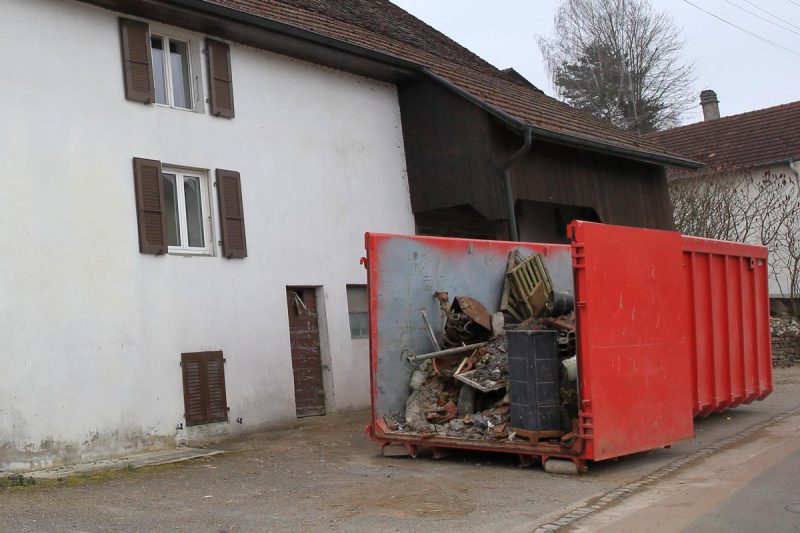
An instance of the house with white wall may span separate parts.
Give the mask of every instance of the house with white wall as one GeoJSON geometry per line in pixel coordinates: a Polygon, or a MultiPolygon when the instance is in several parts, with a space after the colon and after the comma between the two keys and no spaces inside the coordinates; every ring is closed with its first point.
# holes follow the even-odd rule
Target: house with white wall
{"type": "Polygon", "coordinates": [[[768,200],[763,202],[774,215],[733,216],[743,224],[753,224],[753,228],[743,228],[726,238],[736,239],[741,234],[747,242],[769,245],[770,251],[770,295],[774,311],[782,312],[791,308],[790,299],[800,299],[800,247],[793,236],[800,234],[800,101],[734,115],[721,116],[717,94],[712,90],[705,90],[699,95],[704,117],[704,121],[650,134],[646,137],[670,150],[705,164],[704,168],[695,170],[675,169],[670,171],[668,178],[678,183],[695,183],[701,186],[705,182],[725,183],[732,190],[743,190],[739,210],[758,209],[745,204],[756,201],[760,191],[767,190],[764,194],[776,196],[771,207],[768,200]],[[788,218],[781,224],[775,223],[775,219],[781,217],[788,218]],[[758,221],[766,221],[762,232],[758,221]],[[773,184],[765,189],[767,183],[773,184]]]}
{"type": "Polygon", "coordinates": [[[650,227],[669,226],[664,166],[697,167],[694,162],[628,135],[549,98],[532,85],[507,75],[385,0],[255,2],[242,0],[6,0],[0,8],[0,93],[8,104],[0,128],[0,157],[6,170],[0,204],[0,333],[4,373],[0,377],[0,470],[20,471],[179,444],[205,442],[298,417],[364,407],[370,402],[363,237],[365,232],[415,233],[424,213],[426,233],[448,234],[457,210],[475,205],[486,226],[538,228],[520,212],[501,210],[513,193],[503,178],[523,142],[530,159],[512,175],[519,188],[540,171],[538,156],[564,185],[577,174],[582,182],[557,194],[532,187],[516,200],[549,202],[545,238],[571,213],[591,210],[600,220],[650,227]],[[423,188],[445,174],[430,170],[475,157],[474,145],[442,145],[468,130],[470,142],[494,147],[451,179],[464,179],[461,199],[423,188]],[[438,106],[438,97],[452,107],[432,124],[418,109],[438,106]],[[620,199],[571,191],[599,190],[601,183],[619,189],[620,199]]]}

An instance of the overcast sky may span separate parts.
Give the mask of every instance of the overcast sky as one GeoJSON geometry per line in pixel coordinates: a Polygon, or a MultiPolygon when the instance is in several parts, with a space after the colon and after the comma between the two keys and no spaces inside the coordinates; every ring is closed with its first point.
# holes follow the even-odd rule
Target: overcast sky
{"type": "MultiPolygon", "coordinates": [[[[696,65],[695,89],[698,96],[698,106],[684,118],[687,124],[702,119],[699,103],[699,91],[708,88],[717,91],[722,116],[773,106],[800,99],[800,0],[690,0],[695,4],[742,28],[793,50],[795,54],[780,49],[714,18],[681,0],[650,0],[655,9],[669,11],[678,26],[683,29],[686,45],[685,53],[696,65]],[[784,29],[757,18],[755,14],[781,25],[784,29]],[[755,13],[747,13],[733,4],[755,13]],[[777,16],[777,21],[763,10],[777,16]]],[[[553,17],[560,0],[391,0],[406,10],[455,40],[499,68],[513,67],[548,94],[553,95],[552,87],[546,74],[536,40],[537,35],[552,36],[553,17]]]]}

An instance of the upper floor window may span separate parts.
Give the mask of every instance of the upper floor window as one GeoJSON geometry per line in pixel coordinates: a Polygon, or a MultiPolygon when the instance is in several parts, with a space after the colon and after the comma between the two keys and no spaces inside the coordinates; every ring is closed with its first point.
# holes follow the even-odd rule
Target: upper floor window
{"type": "Polygon", "coordinates": [[[209,220],[210,222],[207,176],[204,172],[181,170],[167,167],[163,167],[162,171],[164,208],[166,222],[168,249],[169,253],[211,254],[209,220]]]}
{"type": "Polygon", "coordinates": [[[155,92],[155,103],[172,107],[187,109],[192,109],[192,92],[189,42],[152,34],[151,39],[152,63],[155,92]]]}
{"type": "Polygon", "coordinates": [[[206,101],[211,115],[228,118],[235,118],[231,54],[230,46],[225,42],[206,37],[205,43],[194,34],[154,24],[152,33],[150,25],[144,21],[122,18],[119,20],[124,79],[125,97],[129,100],[146,104],[154,104],[189,110],[199,113],[204,112],[206,101]],[[203,94],[201,51],[204,47],[207,64],[207,93],[203,94]]]}

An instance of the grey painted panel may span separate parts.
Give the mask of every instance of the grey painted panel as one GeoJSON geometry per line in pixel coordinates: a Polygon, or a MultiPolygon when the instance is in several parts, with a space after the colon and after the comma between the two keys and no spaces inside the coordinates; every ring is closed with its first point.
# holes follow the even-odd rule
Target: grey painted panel
{"type": "Polygon", "coordinates": [[[527,255],[536,252],[543,253],[555,285],[561,290],[573,293],[573,284],[570,249],[569,245],[561,245],[451,239],[405,236],[372,236],[380,241],[373,249],[369,267],[375,270],[369,290],[373,306],[373,318],[377,323],[377,333],[373,338],[373,347],[377,353],[377,367],[374,378],[376,394],[376,415],[380,416],[395,411],[403,411],[408,394],[411,373],[403,368],[401,352],[408,348],[419,354],[432,351],[433,347],[425,330],[420,311],[425,310],[437,335],[440,336],[438,303],[433,297],[434,291],[448,291],[451,301],[456,296],[469,296],[482,302],[490,312],[498,311],[509,250],[520,249],[527,255]]]}

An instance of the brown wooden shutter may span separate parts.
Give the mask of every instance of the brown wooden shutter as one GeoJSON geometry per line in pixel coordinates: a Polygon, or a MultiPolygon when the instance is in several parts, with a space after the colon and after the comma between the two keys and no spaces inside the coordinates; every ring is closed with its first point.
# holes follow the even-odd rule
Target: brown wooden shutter
{"type": "Polygon", "coordinates": [[[217,188],[221,230],[223,255],[228,258],[243,258],[247,256],[246,240],[240,174],[234,171],[217,169],[216,173],[217,179],[216,184],[217,188]]]}
{"type": "Polygon", "coordinates": [[[234,118],[235,115],[229,44],[212,39],[206,39],[207,58],[208,64],[210,104],[211,115],[229,118],[234,118]]]}
{"type": "Polygon", "coordinates": [[[224,361],[222,351],[216,352],[206,352],[206,359],[207,395],[208,396],[207,419],[209,423],[218,422],[223,422],[228,420],[228,411],[226,399],[226,394],[224,372],[224,361]]]}
{"type": "Polygon", "coordinates": [[[181,361],[183,381],[186,426],[228,421],[228,416],[224,372],[224,363],[223,352],[219,351],[186,353],[181,354],[181,361]]]}
{"type": "Polygon", "coordinates": [[[164,254],[168,252],[167,231],[164,207],[161,165],[159,161],[138,158],[134,158],[134,180],[138,223],[139,247],[141,253],[150,254],[164,254]]]}
{"type": "Polygon", "coordinates": [[[124,76],[125,94],[127,99],[148,104],[155,101],[155,94],[151,61],[151,45],[149,27],[147,23],[139,21],[119,18],[121,39],[124,76]]]}
{"type": "Polygon", "coordinates": [[[181,364],[182,368],[186,426],[191,426],[205,423],[206,417],[206,409],[204,401],[203,386],[204,352],[199,353],[184,353],[181,357],[181,364]]]}

